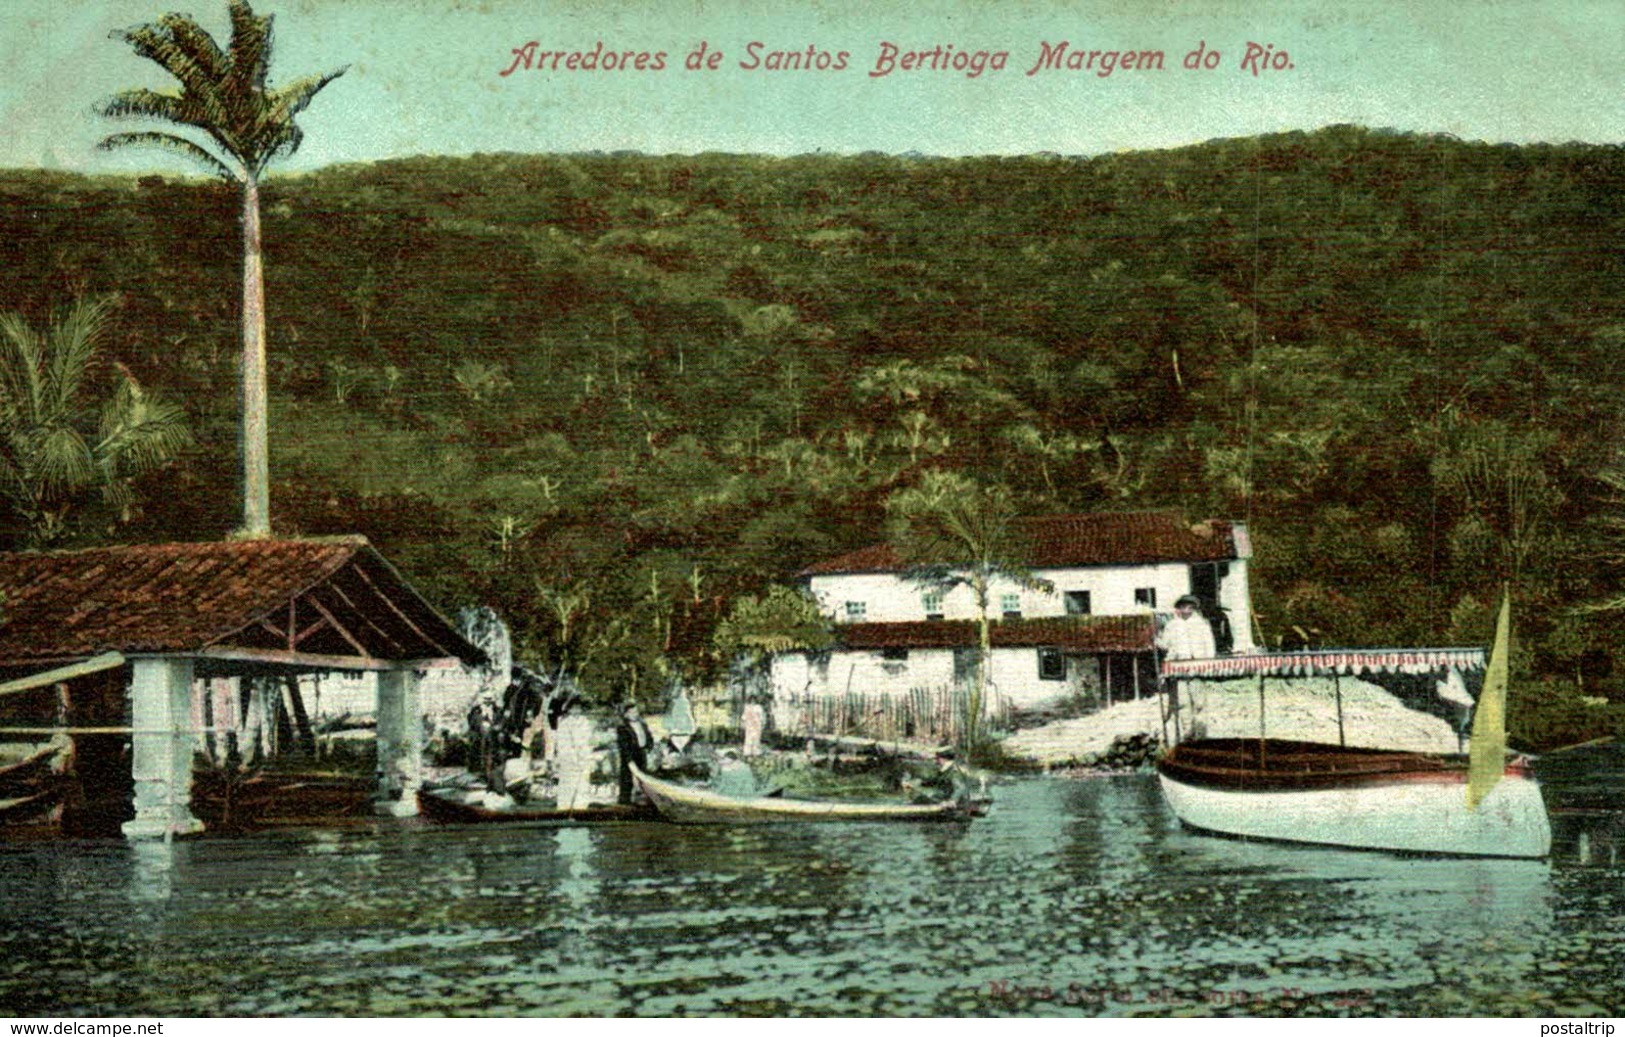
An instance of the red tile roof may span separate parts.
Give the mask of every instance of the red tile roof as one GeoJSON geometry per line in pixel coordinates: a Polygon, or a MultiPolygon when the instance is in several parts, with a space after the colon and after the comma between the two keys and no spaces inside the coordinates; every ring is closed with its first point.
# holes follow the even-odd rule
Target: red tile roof
{"type": "MultiPolygon", "coordinates": [[[[1097,513],[1025,517],[1017,520],[1018,534],[1026,541],[1025,564],[1033,569],[1229,560],[1247,554],[1244,542],[1238,552],[1237,524],[1222,520],[1210,520],[1192,525],[1173,512],[1105,512],[1097,513]]],[[[891,545],[875,545],[809,566],[803,576],[855,573],[896,572],[907,567],[891,545]]]]}
{"type": "Polygon", "coordinates": [[[194,653],[206,648],[282,649],[278,631],[295,626],[303,652],[355,656],[357,643],[376,659],[478,658],[480,653],[440,616],[362,537],[116,546],[76,551],[0,554],[0,664],[85,656],[111,650],[133,653],[194,653]]]}
{"type": "MultiPolygon", "coordinates": [[[[1129,615],[1067,616],[995,621],[989,625],[992,647],[1054,647],[1081,652],[1150,652],[1155,642],[1155,619],[1150,613],[1129,615]]],[[[978,624],[972,620],[840,624],[833,629],[839,647],[856,651],[889,648],[949,648],[972,647],[979,643],[978,624]]]]}

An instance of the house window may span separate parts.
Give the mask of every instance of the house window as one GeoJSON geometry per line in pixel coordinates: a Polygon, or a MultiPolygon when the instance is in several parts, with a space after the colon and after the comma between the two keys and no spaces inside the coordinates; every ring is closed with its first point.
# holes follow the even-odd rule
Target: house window
{"type": "Polygon", "coordinates": [[[1141,606],[1152,609],[1156,608],[1156,593],[1155,588],[1137,588],[1134,592],[1134,599],[1136,606],[1141,606]]]}
{"type": "Polygon", "coordinates": [[[866,603],[861,601],[847,601],[845,604],[845,616],[848,622],[860,622],[866,619],[866,603]]]}
{"type": "Polygon", "coordinates": [[[1090,591],[1066,591],[1064,595],[1064,606],[1066,615],[1090,615],[1092,611],[1090,591]]]}
{"type": "Polygon", "coordinates": [[[897,662],[906,662],[909,657],[909,649],[901,647],[886,647],[881,650],[882,659],[886,661],[897,662]]]}
{"type": "Polygon", "coordinates": [[[940,620],[944,618],[943,607],[943,596],[941,592],[927,592],[922,595],[922,604],[927,620],[940,620]]]}
{"type": "Polygon", "coordinates": [[[1065,661],[1060,649],[1052,647],[1038,648],[1038,671],[1040,680],[1057,681],[1066,680],[1066,670],[1065,661]]]}
{"type": "Polygon", "coordinates": [[[1003,594],[1001,598],[1001,610],[1004,619],[1021,619],[1021,602],[1019,594],[1003,594]]]}

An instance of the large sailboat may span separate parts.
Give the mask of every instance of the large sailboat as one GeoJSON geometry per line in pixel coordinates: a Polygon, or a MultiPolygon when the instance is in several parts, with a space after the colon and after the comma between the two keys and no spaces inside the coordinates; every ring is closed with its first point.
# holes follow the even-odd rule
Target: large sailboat
{"type": "MultiPolygon", "coordinates": [[[[1417,649],[1273,653],[1163,662],[1162,668],[1177,744],[1157,763],[1161,787],[1173,813],[1190,828],[1229,836],[1402,852],[1493,857],[1542,858],[1550,853],[1551,831],[1542,796],[1524,757],[1507,758],[1504,721],[1507,679],[1508,605],[1503,603],[1488,665],[1478,649],[1417,649]],[[1468,755],[1457,755],[1355,747],[1266,737],[1266,680],[1384,672],[1444,672],[1484,670],[1484,683],[1476,705],[1468,755]],[[1181,680],[1247,680],[1259,682],[1259,737],[1179,739],[1181,680]]],[[[1342,731],[1341,695],[1335,703],[1342,731]]]]}

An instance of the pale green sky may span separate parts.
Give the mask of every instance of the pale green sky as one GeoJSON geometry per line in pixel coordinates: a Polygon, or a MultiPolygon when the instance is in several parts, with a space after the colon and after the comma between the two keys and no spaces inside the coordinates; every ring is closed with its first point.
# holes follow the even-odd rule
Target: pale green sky
{"type": "MultiPolygon", "coordinates": [[[[277,15],[276,81],[345,64],[352,66],[303,116],[307,145],[285,170],[416,153],[528,152],[632,149],[648,152],[922,152],[932,154],[1097,153],[1347,122],[1495,141],[1621,141],[1625,133],[1625,3],[1620,0],[1372,0],[1245,2],[1241,0],[1073,0],[1001,3],[948,0],[768,4],[726,0],[591,3],[567,0],[260,0],[256,9],[277,15]],[[666,50],[664,71],[517,71],[504,79],[514,49],[534,39],[542,50],[666,50]],[[869,75],[886,40],[903,50],[1009,51],[1007,67],[972,78],[949,69],[869,75]],[[1161,71],[1050,71],[1028,76],[1044,42],[1088,50],[1162,50],[1168,67],[1161,71]],[[845,71],[772,72],[739,68],[752,40],[771,50],[850,52],[845,71]],[[1287,51],[1293,68],[1253,77],[1238,67],[1249,40],[1287,51]],[[702,40],[725,55],[717,71],[688,72],[681,59],[702,40]],[[1213,71],[1185,71],[1181,58],[1201,41],[1223,56],[1213,71]]],[[[0,7],[0,167],[185,171],[183,160],[152,152],[112,156],[95,151],[95,142],[118,127],[92,114],[96,101],[125,86],[164,84],[160,73],[107,34],[175,9],[188,11],[225,38],[225,0],[6,0],[0,7]]]]}

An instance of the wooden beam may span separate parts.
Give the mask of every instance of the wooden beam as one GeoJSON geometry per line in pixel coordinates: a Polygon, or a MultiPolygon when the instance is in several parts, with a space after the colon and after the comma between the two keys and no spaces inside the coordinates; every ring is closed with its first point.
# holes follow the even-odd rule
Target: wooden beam
{"type": "Polygon", "coordinates": [[[267,619],[262,618],[257,621],[257,626],[274,636],[278,641],[282,641],[286,639],[286,631],[275,626],[267,619]]]}
{"type": "Polygon", "coordinates": [[[362,656],[371,658],[372,654],[346,629],[337,620],[313,595],[309,599],[311,605],[317,609],[318,613],[332,625],[337,633],[354,649],[362,656]]]}
{"type": "Polygon", "coordinates": [[[298,645],[316,632],[329,624],[329,620],[325,617],[319,616],[317,620],[298,633],[294,638],[292,647],[297,649],[298,645]]]}
{"type": "MultiPolygon", "coordinates": [[[[341,587],[337,585],[334,578],[330,578],[321,588],[332,591],[356,617],[379,636],[398,650],[402,647],[399,641],[370,618],[365,609],[361,608],[341,587]]],[[[314,596],[315,590],[308,592],[310,596],[314,596]]]]}
{"type": "Polygon", "coordinates": [[[427,634],[415,623],[380,589],[363,568],[352,563],[351,568],[393,613],[415,633],[421,640],[442,652],[446,651],[446,647],[427,634]]]}
{"type": "Polygon", "coordinates": [[[0,695],[4,695],[24,692],[121,666],[126,662],[125,656],[117,652],[107,652],[73,664],[44,671],[0,684],[0,695]]]}
{"type": "Polygon", "coordinates": [[[459,665],[459,660],[454,657],[436,657],[399,660],[349,656],[325,655],[277,650],[212,646],[195,653],[174,653],[195,659],[282,665],[314,670],[384,671],[436,669],[450,668],[459,665]]]}

